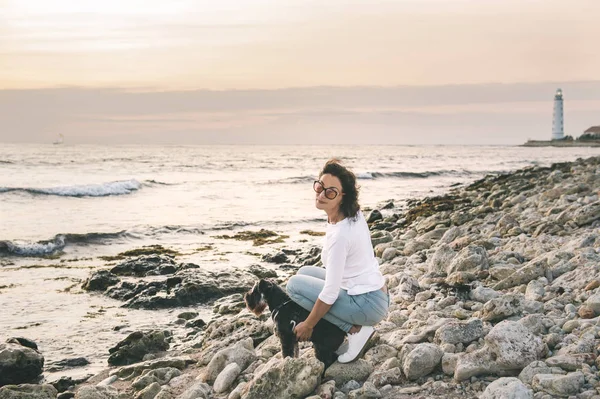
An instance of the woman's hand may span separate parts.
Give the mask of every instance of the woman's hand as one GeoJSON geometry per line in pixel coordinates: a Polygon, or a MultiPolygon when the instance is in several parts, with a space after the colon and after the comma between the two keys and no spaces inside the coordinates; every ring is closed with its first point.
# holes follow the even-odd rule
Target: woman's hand
{"type": "Polygon", "coordinates": [[[313,327],[311,327],[305,322],[301,322],[295,327],[294,331],[299,342],[300,341],[304,341],[309,340],[311,336],[313,331],[313,327]]]}

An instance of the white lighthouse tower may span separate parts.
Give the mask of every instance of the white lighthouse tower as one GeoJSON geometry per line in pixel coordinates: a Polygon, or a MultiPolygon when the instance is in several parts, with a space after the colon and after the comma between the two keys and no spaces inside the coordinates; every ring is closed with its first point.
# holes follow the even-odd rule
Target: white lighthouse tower
{"type": "Polygon", "coordinates": [[[563,100],[562,89],[558,88],[555,95],[554,100],[553,119],[552,136],[552,140],[559,140],[564,139],[564,129],[563,106],[563,100]]]}

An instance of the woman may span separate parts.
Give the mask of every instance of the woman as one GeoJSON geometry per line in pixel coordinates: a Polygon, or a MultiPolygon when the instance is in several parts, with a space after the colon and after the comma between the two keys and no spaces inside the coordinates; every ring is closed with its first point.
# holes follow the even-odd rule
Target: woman
{"type": "Polygon", "coordinates": [[[389,298],[384,278],[379,269],[379,265],[374,256],[369,229],[358,203],[358,192],[355,175],[333,158],[326,163],[313,187],[316,193],[316,207],[326,212],[328,219],[325,240],[321,256],[324,268],[310,266],[302,267],[288,282],[287,291],[292,300],[311,312],[306,320],[295,327],[296,336],[300,341],[309,339],[316,324],[322,317],[348,333],[348,349],[338,357],[338,361],[342,363],[352,362],[361,355],[367,342],[374,332],[373,326],[386,317],[389,306],[389,298]]]}

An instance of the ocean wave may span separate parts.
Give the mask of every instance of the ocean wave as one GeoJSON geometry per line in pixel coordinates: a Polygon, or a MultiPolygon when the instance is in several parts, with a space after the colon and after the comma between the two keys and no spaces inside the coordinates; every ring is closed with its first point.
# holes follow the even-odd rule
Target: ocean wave
{"type": "Polygon", "coordinates": [[[107,240],[123,237],[128,235],[126,231],[112,233],[99,233],[95,232],[80,234],[58,234],[50,240],[43,240],[35,242],[28,242],[20,240],[16,241],[5,240],[0,242],[0,255],[25,256],[38,257],[43,256],[52,255],[64,249],[69,244],[87,244],[95,242],[103,242],[107,240]]]}
{"type": "Polygon", "coordinates": [[[14,162],[6,160],[0,160],[0,164],[14,164],[14,162]]]}
{"type": "MultiPolygon", "coordinates": [[[[400,171],[394,172],[364,172],[356,173],[357,180],[369,180],[387,178],[416,179],[422,179],[437,176],[452,176],[467,175],[472,174],[467,171],[449,170],[441,170],[437,171],[413,172],[400,171]]],[[[314,176],[295,176],[268,182],[271,183],[288,184],[311,183],[317,178],[314,176]]]]}
{"type": "MultiPolygon", "coordinates": [[[[0,187],[0,193],[17,192],[22,192],[34,195],[45,195],[71,197],[101,197],[115,195],[124,195],[132,193],[140,189],[144,185],[135,179],[119,181],[97,184],[76,185],[59,187],[45,188],[11,187],[0,187]]],[[[150,180],[145,182],[145,185],[158,184],[167,184],[150,180]]]]}

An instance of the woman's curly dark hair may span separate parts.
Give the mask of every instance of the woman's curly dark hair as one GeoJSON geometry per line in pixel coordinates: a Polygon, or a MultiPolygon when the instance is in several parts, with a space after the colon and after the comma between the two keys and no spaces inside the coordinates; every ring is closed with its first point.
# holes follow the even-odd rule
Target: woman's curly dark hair
{"type": "Polygon", "coordinates": [[[334,158],[327,161],[319,175],[319,179],[325,174],[330,174],[338,178],[341,182],[344,195],[340,204],[340,209],[345,217],[355,218],[360,208],[358,201],[359,189],[360,188],[356,183],[356,177],[354,173],[347,168],[341,165],[341,161],[334,158]]]}

